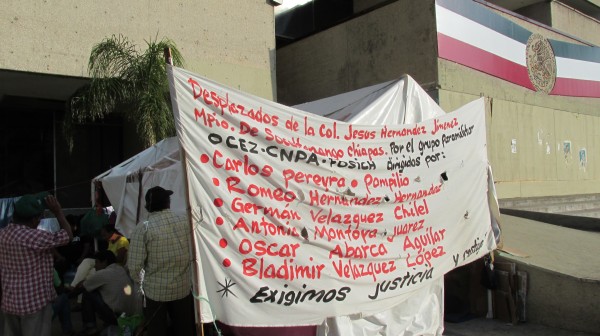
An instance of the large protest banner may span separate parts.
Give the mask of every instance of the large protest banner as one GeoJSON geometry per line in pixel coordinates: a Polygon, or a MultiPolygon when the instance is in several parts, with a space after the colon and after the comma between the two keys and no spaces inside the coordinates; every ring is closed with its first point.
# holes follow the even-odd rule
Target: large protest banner
{"type": "Polygon", "coordinates": [[[170,67],[171,91],[178,136],[186,157],[185,166],[200,278],[197,291],[211,303],[202,302],[202,321],[210,321],[213,317],[229,325],[254,326],[318,325],[327,317],[378,312],[392,307],[418,289],[454,268],[479,258],[495,247],[487,198],[488,176],[483,100],[478,100],[452,113],[416,124],[378,126],[350,124],[313,115],[226,87],[179,68],[170,67]]]}

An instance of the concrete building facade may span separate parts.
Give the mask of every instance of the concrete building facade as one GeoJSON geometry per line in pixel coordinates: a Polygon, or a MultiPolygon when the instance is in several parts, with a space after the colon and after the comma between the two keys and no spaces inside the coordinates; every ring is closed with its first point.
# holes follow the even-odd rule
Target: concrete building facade
{"type": "MultiPolygon", "coordinates": [[[[418,1],[398,0],[394,1],[373,1],[373,6],[365,9],[363,5],[356,15],[329,28],[298,39],[277,49],[278,99],[285,104],[292,105],[325,97],[397,78],[404,74],[410,74],[436,99],[444,110],[449,112],[479,97],[486,97],[488,154],[493,170],[499,198],[510,198],[597,193],[600,188],[600,70],[600,49],[596,46],[600,24],[593,9],[588,15],[562,2],[521,1],[520,8],[515,0],[497,3],[514,4],[511,11],[483,1],[460,0],[452,1],[432,0],[418,1]],[[528,38],[534,35],[549,42],[554,53],[556,84],[547,94],[536,88],[528,77],[527,52],[528,38]],[[573,86],[568,74],[576,70],[569,55],[584,55],[579,83],[573,86]],[[480,42],[492,50],[512,54],[503,56],[484,54],[470,47],[480,42]],[[467,24],[475,24],[473,30],[459,31],[461,17],[467,24]],[[524,16],[535,12],[543,23],[524,16]],[[446,34],[455,34],[449,43],[446,34]],[[506,62],[502,57],[517,58],[506,62]],[[512,12],[521,8],[522,14],[512,12]]],[[[594,9],[599,8],[592,2],[580,1],[594,9]]]]}
{"type": "Polygon", "coordinates": [[[2,163],[13,163],[10,168],[3,168],[0,177],[0,198],[18,196],[25,193],[56,189],[65,206],[89,206],[89,180],[141,149],[132,126],[123,123],[119,118],[77,128],[74,152],[69,154],[62,138],[61,125],[66,102],[76,89],[87,83],[87,68],[90,51],[94,45],[113,35],[123,35],[144,50],[147,41],[160,40],[165,37],[175,42],[185,59],[187,69],[235,88],[269,99],[275,98],[275,48],[273,3],[264,0],[238,1],[138,1],[125,3],[121,1],[71,1],[61,2],[8,0],[0,2],[0,39],[3,44],[0,54],[0,114],[4,120],[0,130],[2,137],[2,163]]]}

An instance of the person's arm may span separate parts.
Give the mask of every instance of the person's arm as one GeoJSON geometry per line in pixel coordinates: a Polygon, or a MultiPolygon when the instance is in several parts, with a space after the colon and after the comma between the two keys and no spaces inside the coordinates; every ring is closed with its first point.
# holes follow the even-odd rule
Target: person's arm
{"type": "Polygon", "coordinates": [[[131,237],[128,253],[127,267],[129,270],[130,275],[135,282],[139,283],[141,279],[140,278],[140,272],[144,266],[144,264],[146,257],[146,251],[145,247],[144,236],[145,229],[143,223],[139,223],[136,227],[131,237]]]}
{"type": "Polygon", "coordinates": [[[128,249],[124,247],[117,249],[116,259],[117,263],[121,265],[124,265],[125,263],[126,262],[128,249]]]}
{"type": "Polygon", "coordinates": [[[72,229],[63,212],[60,204],[56,198],[52,195],[48,195],[45,199],[46,204],[48,208],[55,216],[60,226],[60,228],[66,231],[68,235],[70,242],[73,237],[72,229]]]}
{"type": "Polygon", "coordinates": [[[91,258],[85,258],[78,266],[74,277],[71,283],[71,287],[76,287],[81,286],[81,285],[86,278],[91,275],[92,274],[90,274],[95,265],[95,260],[91,258]]]}
{"type": "Polygon", "coordinates": [[[125,264],[127,258],[127,254],[129,247],[130,244],[126,237],[120,236],[116,244],[117,244],[116,255],[116,262],[122,265],[126,265],[125,264]]]}
{"type": "Polygon", "coordinates": [[[90,242],[90,238],[88,237],[84,237],[80,239],[83,246],[82,251],[79,257],[76,262],[77,265],[81,264],[81,262],[90,256],[92,251],[92,242],[90,242]]]}
{"type": "Polygon", "coordinates": [[[57,248],[53,248],[52,251],[52,253],[54,260],[55,265],[60,264],[65,264],[66,262],[66,258],[59,252],[57,248]]]}
{"type": "Polygon", "coordinates": [[[89,276],[82,282],[84,289],[90,292],[108,283],[111,275],[107,273],[106,269],[102,269],[97,271],[89,276]]]}

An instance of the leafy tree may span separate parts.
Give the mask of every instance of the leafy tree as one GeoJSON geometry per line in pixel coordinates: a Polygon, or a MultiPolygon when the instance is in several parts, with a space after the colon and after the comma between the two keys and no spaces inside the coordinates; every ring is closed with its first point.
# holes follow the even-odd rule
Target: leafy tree
{"type": "Polygon", "coordinates": [[[175,130],[169,91],[169,86],[164,55],[165,47],[171,50],[172,61],[175,66],[183,67],[184,59],[173,41],[164,38],[160,41],[145,41],[148,47],[143,51],[139,51],[136,45],[121,35],[117,36],[113,35],[93,47],[88,64],[88,71],[91,78],[90,83],[77,91],[68,102],[68,111],[64,123],[65,134],[71,150],[73,146],[72,130],[74,125],[100,120],[109,115],[117,113],[134,123],[140,138],[147,147],[159,141],[175,134],[175,130]]]}

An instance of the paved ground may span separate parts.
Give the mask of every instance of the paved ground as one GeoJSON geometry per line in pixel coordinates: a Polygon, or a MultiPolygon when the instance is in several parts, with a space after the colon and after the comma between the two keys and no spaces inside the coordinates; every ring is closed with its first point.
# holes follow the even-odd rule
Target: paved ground
{"type": "MultiPolygon", "coordinates": [[[[512,325],[498,320],[492,319],[479,318],[459,323],[445,323],[445,329],[443,336],[595,336],[600,335],[600,332],[596,334],[576,332],[554,328],[528,323],[523,323],[512,325]]],[[[73,313],[73,320],[76,330],[80,330],[81,326],[80,319],[81,317],[79,313],[73,313]]],[[[52,336],[61,336],[62,334],[58,321],[54,321],[53,327],[53,332],[52,336]]]]}
{"type": "Polygon", "coordinates": [[[504,244],[502,253],[510,253],[513,260],[558,273],[564,274],[583,279],[600,280],[600,256],[599,252],[600,232],[592,232],[574,229],[513,216],[501,215],[501,223],[504,244]]]}
{"type": "Polygon", "coordinates": [[[528,323],[522,323],[514,325],[508,324],[498,320],[481,318],[475,319],[460,323],[445,323],[445,329],[444,336],[533,336],[589,336],[600,335],[600,331],[596,334],[577,332],[528,323]]]}
{"type": "MultiPolygon", "coordinates": [[[[501,224],[503,232],[504,250],[499,253],[524,264],[532,265],[559,274],[564,274],[593,281],[600,281],[600,254],[590,252],[599,251],[600,233],[578,230],[561,226],[502,214],[501,219],[501,224]],[[557,249],[561,253],[554,253],[557,249]]],[[[567,336],[576,335],[581,336],[600,335],[600,329],[596,334],[578,332],[529,323],[523,323],[512,325],[499,320],[481,318],[459,323],[445,323],[445,335],[452,336],[477,336],[481,335],[498,336],[504,335],[525,336],[539,336],[546,335],[567,336]]]]}

